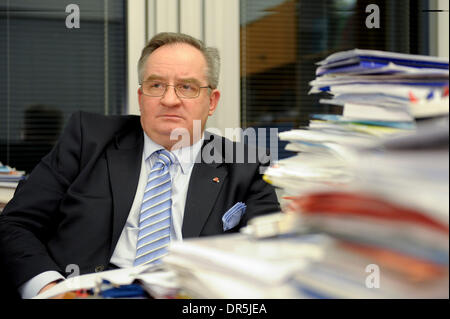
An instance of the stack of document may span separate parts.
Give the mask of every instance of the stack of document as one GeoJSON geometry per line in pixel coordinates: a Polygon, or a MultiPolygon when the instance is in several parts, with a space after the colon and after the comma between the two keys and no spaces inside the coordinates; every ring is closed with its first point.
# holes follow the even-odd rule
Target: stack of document
{"type": "Polygon", "coordinates": [[[311,120],[310,127],[297,129],[279,133],[280,140],[287,141],[286,150],[297,152],[294,156],[277,162],[266,170],[264,178],[267,182],[282,189],[285,194],[293,195],[313,189],[335,187],[344,187],[351,186],[356,177],[352,167],[353,163],[358,162],[359,150],[376,147],[389,138],[412,134],[415,130],[383,127],[353,123],[343,124],[342,122],[335,124],[330,120],[320,122],[311,120]]]}
{"type": "Polygon", "coordinates": [[[433,218],[448,224],[449,214],[449,117],[430,120],[420,122],[415,133],[384,140],[379,147],[363,150],[358,153],[357,160],[350,164],[354,175],[359,177],[355,180],[355,187],[388,200],[399,205],[419,210],[433,218]]]}
{"type": "Polygon", "coordinates": [[[19,181],[25,178],[24,176],[25,172],[21,171],[17,171],[16,169],[9,167],[11,166],[3,165],[0,161],[0,213],[3,208],[9,201],[13,197],[14,193],[19,181]]]}
{"type": "Polygon", "coordinates": [[[324,235],[314,234],[284,238],[275,238],[257,239],[243,233],[205,238],[191,239],[173,243],[169,246],[170,254],[163,258],[164,264],[176,273],[180,287],[185,295],[191,298],[261,299],[288,298],[311,298],[309,292],[299,287],[295,277],[315,261],[323,258],[326,249],[331,239],[324,235]]]}
{"type": "MultiPolygon", "coordinates": [[[[385,231],[375,236],[373,242],[358,240],[348,229],[352,218],[347,214],[331,224],[298,214],[285,213],[259,217],[259,222],[253,221],[251,226],[255,232],[186,240],[174,243],[169,248],[170,254],[164,258],[164,265],[176,274],[181,295],[190,298],[260,299],[335,298],[374,298],[448,298],[448,254],[442,244],[442,239],[448,236],[448,227],[426,218],[422,221],[419,215],[404,215],[397,221],[415,223],[425,230],[433,230],[428,242],[432,243],[433,239],[442,245],[426,257],[404,252],[405,247],[411,248],[414,244],[399,245],[398,250],[391,250],[389,241],[397,242],[401,236],[385,231]],[[291,228],[288,232],[274,236],[254,236],[258,234],[274,235],[266,227],[277,219],[280,226],[284,217],[289,224],[295,218],[306,227],[295,230],[291,228]],[[383,238],[387,234],[391,236],[383,238]]],[[[364,222],[371,218],[370,223],[383,224],[376,216],[376,210],[369,209],[361,214],[361,220],[357,226],[366,225],[359,232],[362,239],[365,231],[374,231],[364,222]]],[[[325,215],[318,210],[314,211],[314,204],[320,208],[321,201],[312,202],[312,198],[302,198],[310,201],[307,215],[325,215]]],[[[415,248],[415,254],[425,251],[422,245],[415,248]]],[[[396,217],[384,216],[387,222],[396,217]]],[[[409,234],[409,239],[414,238],[414,234],[409,234]]],[[[345,194],[335,194],[344,198],[345,194]]]]}
{"type": "Polygon", "coordinates": [[[298,195],[285,197],[284,212],[301,215],[302,229],[329,235],[336,240],[334,247],[313,267],[315,274],[305,271],[296,277],[304,281],[320,295],[326,296],[358,298],[355,294],[366,293],[362,281],[367,274],[363,270],[365,266],[379,274],[378,288],[370,290],[379,298],[448,298],[449,276],[449,117],[419,122],[414,134],[403,135],[385,139],[378,146],[356,149],[352,158],[347,157],[347,169],[353,180],[344,187],[329,186],[303,192],[298,187],[298,195]],[[325,287],[319,284],[325,280],[329,283],[325,287]],[[343,296],[340,291],[346,292],[343,296]]]}
{"type": "Polygon", "coordinates": [[[281,189],[283,212],[290,214],[297,214],[301,223],[299,230],[325,234],[334,240],[325,257],[295,276],[296,280],[322,297],[417,298],[448,298],[449,242],[449,163],[448,70],[448,60],[376,51],[354,50],[333,55],[321,62],[317,70],[318,79],[312,82],[312,92],[329,91],[331,98],[325,102],[343,106],[343,115],[320,114],[314,115],[308,127],[280,133],[280,139],[288,141],[287,149],[299,152],[296,156],[276,162],[265,172],[264,179],[281,189]],[[349,103],[352,113],[346,113],[345,108],[349,103]],[[353,104],[361,106],[356,113],[353,104]],[[365,282],[364,278],[371,278],[372,282],[365,282]]]}
{"type": "Polygon", "coordinates": [[[25,171],[18,171],[14,168],[12,168],[7,165],[3,165],[0,161],[0,182],[7,182],[16,183],[24,178],[25,171]]]}
{"type": "Polygon", "coordinates": [[[355,49],[350,51],[338,52],[318,63],[317,78],[311,82],[311,93],[327,92],[331,98],[320,100],[321,103],[337,105],[342,107],[342,114],[312,114],[309,126],[279,133],[280,140],[287,141],[286,150],[298,152],[297,156],[281,161],[267,171],[265,175],[266,181],[285,190],[286,194],[293,194],[312,188],[334,186],[345,187],[352,182],[356,176],[354,171],[350,169],[358,157],[355,153],[360,149],[375,147],[390,139],[400,136],[412,134],[416,131],[418,122],[430,118],[446,118],[449,113],[448,91],[449,65],[448,59],[380,51],[355,49]]]}
{"type": "Polygon", "coordinates": [[[386,122],[386,126],[404,125],[418,118],[438,116],[444,114],[448,114],[448,107],[449,63],[448,59],[427,56],[396,53],[372,50],[355,50],[340,52],[331,55],[324,60],[319,62],[316,72],[317,78],[310,83],[312,87],[310,93],[327,92],[332,96],[328,99],[320,99],[321,103],[342,106],[342,120],[369,122],[386,122]]]}

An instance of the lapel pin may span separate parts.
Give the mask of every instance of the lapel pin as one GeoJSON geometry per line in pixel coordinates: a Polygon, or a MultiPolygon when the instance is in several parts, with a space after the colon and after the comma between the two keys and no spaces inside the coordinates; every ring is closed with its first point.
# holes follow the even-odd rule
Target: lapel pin
{"type": "Polygon", "coordinates": [[[218,177],[214,177],[212,180],[216,183],[219,183],[220,181],[218,177]]]}

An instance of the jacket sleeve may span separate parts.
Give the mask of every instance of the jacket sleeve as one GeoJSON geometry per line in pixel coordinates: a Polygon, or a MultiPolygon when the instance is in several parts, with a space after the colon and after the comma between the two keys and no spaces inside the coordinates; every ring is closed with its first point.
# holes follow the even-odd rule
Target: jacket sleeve
{"type": "Polygon", "coordinates": [[[64,270],[60,269],[48,254],[46,243],[55,232],[61,219],[59,212],[59,204],[71,182],[77,177],[80,167],[82,135],[81,128],[81,113],[75,113],[69,120],[60,138],[51,152],[42,159],[26,180],[21,182],[17,188],[13,199],[8,203],[0,217],[0,265],[3,271],[0,276],[5,276],[17,287],[33,277],[45,271],[54,270],[64,274],[64,270]]]}

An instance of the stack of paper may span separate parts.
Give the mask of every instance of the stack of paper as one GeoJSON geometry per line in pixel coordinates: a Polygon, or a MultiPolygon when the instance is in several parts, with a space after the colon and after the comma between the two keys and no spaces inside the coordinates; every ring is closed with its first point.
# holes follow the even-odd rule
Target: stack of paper
{"type": "Polygon", "coordinates": [[[364,194],[349,193],[337,191],[297,197],[292,204],[303,216],[303,221],[314,231],[330,235],[336,239],[333,249],[329,249],[322,260],[316,262],[315,266],[311,267],[316,275],[312,275],[309,268],[298,275],[300,281],[304,280],[320,294],[335,297],[344,297],[357,298],[371,288],[373,295],[382,298],[448,298],[448,246],[449,232],[448,223],[433,218],[422,211],[417,211],[393,204],[382,199],[364,194]],[[372,277],[367,272],[368,267],[376,270],[374,277],[377,283],[376,287],[371,286],[363,279],[372,277]],[[325,280],[329,287],[320,287],[325,280]],[[354,288],[354,293],[350,292],[347,288],[354,288]]]}
{"type": "Polygon", "coordinates": [[[342,106],[342,114],[312,114],[309,126],[285,132],[279,134],[280,140],[288,141],[286,150],[298,152],[297,156],[281,161],[265,173],[265,180],[284,189],[287,194],[294,194],[309,188],[335,186],[345,187],[353,181],[355,174],[350,168],[357,159],[355,153],[358,149],[372,147],[382,144],[384,140],[415,133],[417,127],[418,119],[442,117],[448,116],[448,59],[370,50],[354,50],[335,53],[318,63],[317,78],[312,83],[311,93],[328,92],[331,98],[320,102],[342,106]]]}
{"type": "Polygon", "coordinates": [[[310,93],[327,92],[331,95],[331,99],[321,99],[321,103],[342,106],[343,110],[341,120],[351,121],[378,122],[386,122],[387,126],[411,122],[416,118],[430,117],[444,114],[448,114],[448,107],[449,63],[448,59],[427,56],[404,54],[372,50],[356,50],[335,53],[319,63],[316,72],[317,78],[310,83],[312,87],[310,93]]]}
{"type": "Polygon", "coordinates": [[[17,170],[6,165],[3,165],[0,161],[0,213],[3,208],[9,201],[13,197],[14,193],[19,181],[23,179],[25,172],[21,171],[17,171],[17,170]]]}
{"type": "Polygon", "coordinates": [[[379,147],[359,152],[358,160],[350,164],[354,175],[358,176],[355,185],[359,188],[398,204],[425,212],[448,224],[449,214],[449,117],[443,119],[426,121],[419,124],[416,133],[386,140],[379,147]]]}
{"type": "Polygon", "coordinates": [[[381,288],[373,291],[382,298],[448,298],[449,239],[449,122],[446,118],[436,120],[424,121],[419,124],[415,133],[383,140],[378,146],[357,150],[352,159],[348,157],[347,168],[354,178],[346,187],[334,187],[301,193],[287,198],[288,204],[284,207],[284,211],[301,215],[304,228],[328,235],[337,240],[335,247],[329,254],[314,267],[316,275],[302,271],[299,278],[325,296],[340,296],[337,292],[345,290],[348,296],[352,296],[348,289],[355,286],[355,280],[361,284],[364,265],[372,265],[380,272],[381,288]],[[318,283],[328,278],[328,285],[324,288],[318,283]]]}
{"type": "MultiPolygon", "coordinates": [[[[373,242],[358,240],[354,234],[349,235],[349,224],[354,218],[346,213],[339,217],[342,221],[331,224],[298,214],[295,217],[305,226],[294,232],[292,228],[282,236],[279,230],[275,232],[278,236],[266,238],[256,237],[254,233],[191,239],[171,244],[169,255],[164,258],[164,265],[175,272],[181,294],[189,298],[229,298],[233,299],[248,298],[256,299],[265,298],[277,299],[312,298],[448,298],[448,252],[443,245],[442,239],[448,236],[448,227],[426,218],[422,221],[419,215],[405,213],[397,222],[416,223],[425,230],[432,229],[436,231],[427,241],[431,243],[435,241],[440,243],[439,249],[434,248],[433,254],[419,258],[409,252],[404,253],[405,247],[399,246],[397,250],[391,250],[389,241],[397,242],[402,236],[393,229],[391,233],[384,231],[373,237],[373,242]]],[[[279,226],[284,218],[291,224],[293,214],[286,213],[259,217],[260,221],[252,223],[253,231],[266,227],[277,218],[279,226]]],[[[371,223],[382,224],[381,219],[372,216],[377,214],[373,208],[364,212],[357,228],[364,224],[366,218],[371,223]]],[[[323,201],[319,200],[314,204],[310,201],[307,215],[325,215],[319,210],[313,210],[315,204],[319,207],[323,201]]],[[[366,225],[359,232],[361,238],[365,238],[364,231],[374,231],[366,225]]],[[[425,251],[422,245],[415,248],[415,254],[425,251]]],[[[258,230],[259,234],[274,235],[274,232],[258,230]]],[[[416,231],[414,228],[405,229],[404,234],[416,231]]],[[[409,239],[414,239],[414,234],[409,234],[409,239]]],[[[409,248],[413,247],[406,242],[405,246],[409,248]]],[[[388,220],[397,218],[384,216],[388,220]]],[[[344,193],[335,195],[345,197],[344,193]]]]}
{"type": "Polygon", "coordinates": [[[280,188],[283,194],[282,211],[301,216],[302,225],[299,229],[326,234],[335,240],[333,246],[315,266],[306,268],[296,276],[296,280],[322,297],[348,297],[369,296],[385,298],[448,298],[449,178],[448,60],[376,51],[353,50],[336,54],[321,62],[317,71],[318,79],[312,82],[313,91],[328,91],[333,97],[326,102],[343,106],[345,115],[320,114],[313,116],[309,127],[281,133],[280,139],[289,141],[287,148],[300,154],[272,165],[265,173],[265,180],[280,188]],[[364,268],[379,270],[379,288],[368,288],[363,279],[369,275],[364,268]],[[352,112],[350,117],[345,112],[347,104],[352,112]],[[357,103],[361,108],[352,108],[357,103]]]}
{"type": "Polygon", "coordinates": [[[299,298],[310,297],[308,293],[299,288],[294,277],[314,261],[322,258],[330,239],[324,235],[309,235],[284,238],[257,239],[241,234],[229,235],[195,239],[190,239],[174,243],[169,248],[170,254],[164,258],[164,264],[177,273],[180,287],[188,297],[197,298],[230,298],[234,299],[249,298],[253,299],[268,298],[299,298]]]}
{"type": "Polygon", "coordinates": [[[311,121],[310,127],[283,132],[279,134],[280,140],[287,141],[286,149],[297,153],[297,155],[279,161],[267,169],[264,176],[265,180],[273,185],[283,189],[286,194],[291,195],[319,188],[338,187],[345,187],[350,186],[356,177],[350,166],[358,159],[358,150],[375,147],[383,142],[387,138],[412,134],[415,130],[389,127],[379,127],[372,125],[365,125],[358,123],[348,123],[344,124],[340,120],[339,124],[334,124],[331,115],[328,121],[311,121]]]}
{"type": "Polygon", "coordinates": [[[11,166],[3,165],[0,161],[0,182],[9,182],[14,183],[19,181],[23,179],[24,177],[25,172],[23,171],[18,171],[14,168],[9,167],[11,166]]]}

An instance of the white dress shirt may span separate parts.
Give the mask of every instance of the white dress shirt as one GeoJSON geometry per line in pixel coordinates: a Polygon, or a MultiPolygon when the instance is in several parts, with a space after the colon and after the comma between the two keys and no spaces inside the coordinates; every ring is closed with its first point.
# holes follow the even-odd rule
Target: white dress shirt
{"type": "MultiPolygon", "coordinates": [[[[110,262],[115,265],[121,268],[132,267],[135,257],[139,226],[138,222],[139,218],[140,208],[148,176],[154,163],[158,160],[155,152],[164,148],[154,142],[144,133],[144,147],[142,163],[138,186],[133,203],[124,228],[118,241],[110,262]]],[[[172,215],[171,220],[171,241],[178,240],[182,240],[182,227],[185,205],[189,182],[195,159],[201,148],[203,142],[203,138],[190,146],[182,148],[170,152],[175,156],[175,162],[169,168],[172,184],[172,207],[171,211],[172,215]]]]}
{"type": "MultiPolygon", "coordinates": [[[[136,251],[137,238],[139,230],[138,223],[141,204],[148,175],[153,165],[157,159],[155,152],[163,148],[148,137],[144,131],[144,149],[137,190],[127,219],[110,261],[113,264],[121,268],[133,267],[136,251]]],[[[196,158],[200,151],[204,138],[204,134],[202,138],[195,143],[187,147],[180,148],[171,152],[175,158],[175,162],[170,166],[169,171],[172,183],[172,195],[171,240],[182,240],[182,226],[186,199],[189,181],[196,158]]],[[[19,287],[19,292],[24,299],[32,298],[37,295],[40,290],[50,282],[64,278],[61,274],[55,271],[46,271],[34,277],[19,287]]]]}

